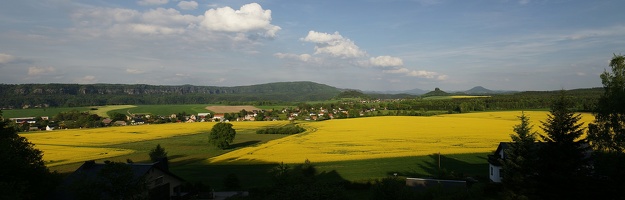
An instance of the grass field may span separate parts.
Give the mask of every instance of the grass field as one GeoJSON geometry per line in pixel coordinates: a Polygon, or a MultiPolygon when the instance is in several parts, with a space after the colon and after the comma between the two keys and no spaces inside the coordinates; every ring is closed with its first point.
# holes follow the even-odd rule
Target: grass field
{"type": "Polygon", "coordinates": [[[208,106],[204,109],[212,111],[216,113],[237,113],[242,110],[250,111],[255,110],[260,110],[259,108],[252,106],[208,106]]]}
{"type": "Polygon", "coordinates": [[[90,113],[95,114],[102,117],[109,117],[108,113],[115,110],[119,110],[133,108],[138,106],[132,105],[109,105],[107,106],[99,106],[93,107],[91,108],[95,108],[98,110],[90,110],[90,113]]]}
{"type": "Polygon", "coordinates": [[[133,114],[149,114],[167,116],[174,114],[185,112],[189,114],[205,113],[210,111],[205,110],[206,104],[184,104],[182,105],[138,105],[134,107],[125,109],[113,110],[109,112],[116,112],[124,114],[132,113],[133,114]]]}
{"type": "Polygon", "coordinates": [[[22,109],[2,110],[2,114],[4,118],[30,117],[38,117],[45,116],[52,117],[56,115],[61,112],[65,112],[73,110],[84,111],[91,111],[90,108],[92,107],[72,107],[70,108],[64,107],[60,108],[38,108],[22,109]]]}

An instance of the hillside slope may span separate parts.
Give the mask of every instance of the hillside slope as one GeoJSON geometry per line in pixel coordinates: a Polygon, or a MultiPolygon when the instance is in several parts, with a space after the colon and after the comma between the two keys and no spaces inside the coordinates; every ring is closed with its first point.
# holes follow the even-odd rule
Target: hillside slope
{"type": "Polygon", "coordinates": [[[86,106],[120,104],[191,104],[204,103],[254,101],[304,101],[332,99],[342,91],[332,86],[311,82],[278,82],[272,83],[244,86],[227,87],[182,85],[177,86],[149,85],[140,84],[136,85],[120,84],[20,84],[16,85],[0,84],[0,95],[4,98],[0,100],[0,108],[20,108],[26,106],[86,106]]]}

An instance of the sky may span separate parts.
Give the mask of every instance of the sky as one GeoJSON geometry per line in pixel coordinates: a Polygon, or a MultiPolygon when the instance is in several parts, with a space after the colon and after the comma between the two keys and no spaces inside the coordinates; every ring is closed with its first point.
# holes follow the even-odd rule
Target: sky
{"type": "Polygon", "coordinates": [[[475,86],[482,86],[492,90],[552,90],[601,87],[600,74],[609,69],[608,63],[614,55],[625,54],[625,0],[353,0],[347,1],[325,0],[259,0],[255,1],[237,0],[109,0],[21,0],[3,2],[0,8],[0,84],[48,83],[109,83],[163,85],[240,86],[274,82],[311,81],[340,88],[374,91],[394,91],[416,89],[432,90],[437,87],[447,91],[467,90],[475,86]]]}

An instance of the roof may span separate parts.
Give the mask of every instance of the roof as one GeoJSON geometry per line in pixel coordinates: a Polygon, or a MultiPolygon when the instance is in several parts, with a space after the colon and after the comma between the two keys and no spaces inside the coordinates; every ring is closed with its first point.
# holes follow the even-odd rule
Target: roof
{"type": "MultiPolygon", "coordinates": [[[[503,155],[503,159],[500,157],[500,153],[505,150],[509,148],[512,142],[500,142],[500,143],[494,153],[495,154],[488,155],[488,163],[497,166],[502,166],[501,160],[503,160],[507,157],[505,153],[503,155]]],[[[582,143],[581,142],[580,147],[584,149],[588,149],[584,152],[584,155],[585,159],[588,159],[592,153],[592,149],[588,148],[590,144],[586,143],[582,143]]],[[[532,146],[535,150],[543,147],[549,143],[545,142],[535,142],[532,146]]]]}
{"type": "MultiPolygon", "coordinates": [[[[95,161],[87,161],[82,165],[74,172],[67,177],[65,181],[69,183],[73,182],[76,179],[82,176],[91,177],[96,177],[99,172],[106,166],[106,163],[95,163],[95,161]]],[[[153,163],[126,163],[131,167],[134,177],[140,177],[147,174],[153,169],[157,169],[171,176],[184,182],[184,179],[181,178],[172,173],[168,169],[164,169],[161,162],[157,162],[153,163]]]]}

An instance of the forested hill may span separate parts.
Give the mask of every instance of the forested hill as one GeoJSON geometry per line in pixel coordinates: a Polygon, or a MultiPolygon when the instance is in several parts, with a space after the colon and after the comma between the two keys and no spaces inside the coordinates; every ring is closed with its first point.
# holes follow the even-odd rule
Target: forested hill
{"type": "Polygon", "coordinates": [[[182,85],[178,86],[113,84],[20,84],[16,85],[6,84],[0,84],[0,95],[4,98],[0,99],[0,108],[20,108],[26,105],[35,106],[39,105],[56,106],[82,106],[124,104],[182,104],[255,101],[306,101],[331,99],[341,92],[338,88],[326,85],[310,82],[280,82],[265,84],[229,87],[182,85]]]}

